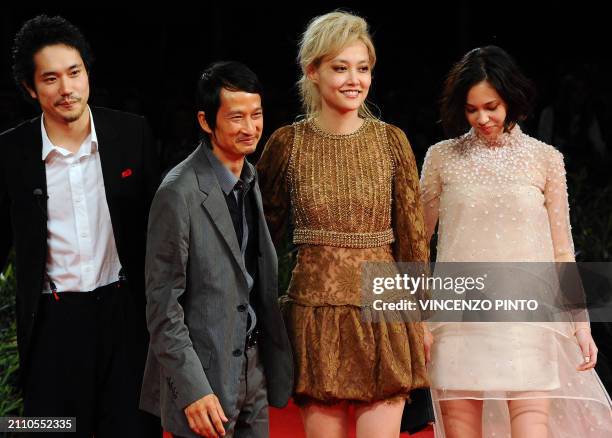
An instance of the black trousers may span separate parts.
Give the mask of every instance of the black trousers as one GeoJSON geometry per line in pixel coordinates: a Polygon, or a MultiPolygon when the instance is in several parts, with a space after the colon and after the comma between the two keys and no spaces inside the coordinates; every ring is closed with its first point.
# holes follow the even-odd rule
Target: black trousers
{"type": "MultiPolygon", "coordinates": [[[[148,342],[145,323],[144,306],[135,304],[129,289],[125,283],[114,283],[89,292],[61,292],[57,301],[51,294],[43,294],[34,335],[30,359],[25,373],[24,402],[24,416],[50,416],[76,417],[76,433],[65,433],[66,437],[161,437],[161,429],[159,419],[138,409],[139,398],[148,342]]],[[[57,438],[65,434],[53,433],[48,435],[57,438]]],[[[35,433],[33,437],[42,437],[42,433],[35,433]]]]}

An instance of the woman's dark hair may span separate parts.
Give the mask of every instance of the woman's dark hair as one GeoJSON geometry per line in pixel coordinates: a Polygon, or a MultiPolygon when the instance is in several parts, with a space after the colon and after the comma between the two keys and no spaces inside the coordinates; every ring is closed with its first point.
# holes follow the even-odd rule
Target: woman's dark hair
{"type": "Polygon", "coordinates": [[[220,99],[221,90],[226,89],[229,91],[241,91],[249,93],[258,94],[263,98],[263,88],[254,72],[245,65],[239,62],[233,61],[224,61],[214,63],[205,69],[201,76],[197,86],[197,93],[196,97],[197,111],[204,111],[206,121],[211,129],[214,130],[216,126],[216,117],[221,104],[220,99]]]}
{"type": "Polygon", "coordinates": [[[518,122],[526,119],[531,110],[535,95],[535,89],[532,82],[523,75],[512,58],[502,49],[496,46],[488,46],[471,50],[453,66],[446,78],[441,101],[441,121],[446,134],[453,137],[463,134],[470,128],[466,119],[465,110],[467,95],[470,89],[479,82],[486,81],[494,88],[504,101],[507,107],[507,114],[505,122],[505,130],[511,129],[518,122]]]}
{"type": "Polygon", "coordinates": [[[43,48],[52,45],[63,45],[73,48],[78,51],[83,61],[85,68],[89,72],[94,59],[89,45],[80,30],[61,16],[50,17],[46,15],[39,15],[26,21],[16,35],[14,41],[12,50],[13,68],[13,77],[17,85],[29,96],[23,86],[24,82],[29,88],[34,89],[34,74],[35,68],[34,55],[43,48]]]}

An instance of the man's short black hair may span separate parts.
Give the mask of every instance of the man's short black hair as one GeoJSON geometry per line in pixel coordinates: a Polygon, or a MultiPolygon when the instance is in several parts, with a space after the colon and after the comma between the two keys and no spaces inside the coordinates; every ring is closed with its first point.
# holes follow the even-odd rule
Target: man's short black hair
{"type": "Polygon", "coordinates": [[[27,85],[30,89],[34,89],[34,74],[35,70],[34,55],[43,48],[52,45],[63,45],[73,48],[79,52],[88,74],[93,62],[93,57],[90,46],[78,28],[60,16],[50,17],[46,15],[38,15],[24,23],[20,30],[16,34],[12,50],[13,66],[13,76],[17,86],[29,95],[22,85],[27,85]]]}
{"type": "Polygon", "coordinates": [[[254,72],[245,65],[239,62],[233,61],[214,62],[204,70],[197,85],[197,111],[204,111],[206,121],[213,132],[216,126],[216,117],[221,104],[220,100],[221,90],[226,89],[229,91],[241,91],[249,93],[258,94],[263,98],[263,90],[262,86],[254,72]]]}

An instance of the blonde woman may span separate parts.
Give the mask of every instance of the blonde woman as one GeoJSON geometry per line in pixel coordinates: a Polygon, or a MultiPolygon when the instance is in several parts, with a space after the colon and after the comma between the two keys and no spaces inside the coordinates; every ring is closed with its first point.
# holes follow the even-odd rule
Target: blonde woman
{"type": "Polygon", "coordinates": [[[293,241],[298,247],[297,264],[292,274],[285,311],[296,364],[294,399],[301,409],[307,437],[346,437],[348,429],[348,406],[355,405],[357,437],[398,437],[404,404],[412,389],[427,386],[424,333],[421,323],[368,323],[361,319],[360,270],[362,261],[428,261],[428,247],[418,192],[418,175],[411,147],[402,131],[373,117],[366,104],[376,58],[367,23],[360,17],[344,12],[333,12],[314,18],[309,24],[301,40],[298,59],[303,73],[299,85],[306,117],[302,121],[278,129],[269,139],[258,165],[266,217],[273,239],[278,243],[283,238],[290,213],[294,219],[293,241]]]}

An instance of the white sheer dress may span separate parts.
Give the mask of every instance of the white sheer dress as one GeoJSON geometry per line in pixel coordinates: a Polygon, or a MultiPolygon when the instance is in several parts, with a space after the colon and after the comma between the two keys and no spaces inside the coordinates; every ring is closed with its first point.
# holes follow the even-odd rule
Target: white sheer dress
{"type": "MultiPolygon", "coordinates": [[[[574,253],[570,223],[565,171],[562,155],[554,148],[528,136],[516,125],[509,133],[504,133],[495,144],[488,144],[472,130],[463,136],[436,144],[428,150],[422,170],[421,185],[427,227],[432,230],[438,221],[437,262],[572,262],[574,253]]],[[[439,401],[456,399],[484,399],[483,437],[510,437],[510,423],[506,400],[538,397],[550,399],[550,437],[612,437],[612,413],[610,399],[595,371],[576,371],[584,359],[574,335],[576,324],[571,321],[550,323],[468,323],[432,323],[430,327],[435,339],[429,370],[436,417],[436,437],[445,437],[439,401]]]]}

